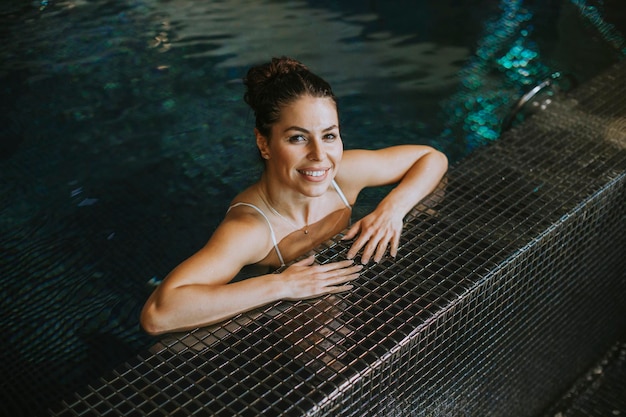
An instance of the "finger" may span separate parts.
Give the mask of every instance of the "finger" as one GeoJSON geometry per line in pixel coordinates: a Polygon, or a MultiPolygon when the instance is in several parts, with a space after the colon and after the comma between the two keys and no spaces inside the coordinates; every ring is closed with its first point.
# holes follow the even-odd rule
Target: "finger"
{"type": "Polygon", "coordinates": [[[363,269],[363,265],[358,264],[353,266],[349,268],[345,268],[340,270],[329,272],[323,277],[319,277],[324,281],[326,286],[331,286],[339,284],[358,278],[362,269],[363,269]]]}
{"type": "Polygon", "coordinates": [[[333,294],[343,292],[350,290],[354,288],[354,285],[346,285],[342,286],[338,286],[330,287],[328,293],[332,293],[333,294]]]}
{"type": "Polygon", "coordinates": [[[379,263],[384,256],[387,250],[389,243],[389,238],[380,241],[376,249],[376,251],[374,255],[374,262],[379,263]]]}
{"type": "Polygon", "coordinates": [[[360,221],[352,225],[345,235],[340,239],[343,240],[349,240],[354,238],[358,233],[360,229],[360,221]]]}
{"type": "Polygon", "coordinates": [[[353,260],[348,259],[348,260],[333,262],[316,266],[317,270],[316,272],[323,273],[331,273],[342,270],[349,267],[356,265],[353,260]]]}
{"type": "Polygon", "coordinates": [[[393,236],[391,241],[390,254],[393,258],[396,258],[399,246],[400,234],[396,232],[393,236]]]}
{"type": "Polygon", "coordinates": [[[367,264],[372,258],[376,262],[380,261],[384,255],[387,249],[390,238],[385,234],[381,236],[381,234],[377,234],[376,236],[372,237],[365,247],[363,251],[361,259],[363,264],[367,264]]]}
{"type": "Polygon", "coordinates": [[[357,240],[353,243],[348,252],[346,258],[350,259],[354,258],[359,251],[367,244],[370,239],[370,235],[365,235],[361,234],[357,240]]]}
{"type": "Polygon", "coordinates": [[[369,240],[365,246],[362,253],[361,258],[361,263],[365,265],[369,262],[377,248],[379,241],[380,243],[380,239],[378,236],[374,236],[369,239],[369,240]]]}
{"type": "Polygon", "coordinates": [[[353,280],[358,278],[360,275],[360,269],[359,271],[348,274],[344,276],[335,276],[330,278],[325,281],[325,285],[328,287],[336,286],[336,285],[345,283],[353,280]]]}
{"type": "Polygon", "coordinates": [[[342,276],[349,277],[348,279],[354,279],[359,276],[361,271],[364,267],[362,264],[356,264],[348,268],[346,268],[340,271],[342,273],[338,276],[342,276]]]}

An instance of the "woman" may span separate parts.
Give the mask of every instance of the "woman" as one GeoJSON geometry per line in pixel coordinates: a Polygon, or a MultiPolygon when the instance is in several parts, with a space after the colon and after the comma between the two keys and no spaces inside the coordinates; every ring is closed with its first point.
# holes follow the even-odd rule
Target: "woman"
{"type": "Polygon", "coordinates": [[[335,96],[328,84],[297,61],[283,57],[250,69],[244,81],[247,88],[244,98],[254,111],[256,119],[255,137],[266,166],[261,178],[234,199],[223,221],[205,246],[171,272],[149,298],[142,312],[141,324],[148,333],[155,334],[198,327],[221,321],[242,312],[282,299],[297,300],[350,290],[352,286],[348,284],[371,259],[378,262],[388,250],[391,256],[396,256],[404,216],[438,184],[447,169],[447,159],[443,154],[427,146],[411,145],[393,147],[376,151],[362,150],[343,151],[335,96]],[[344,260],[322,265],[315,264],[313,255],[294,263],[279,274],[271,273],[272,269],[290,262],[348,228],[351,208],[363,187],[400,183],[379,204],[373,212],[352,225],[343,239],[355,239],[344,260]],[[247,264],[265,268],[264,272],[245,280],[230,282],[247,264]],[[361,265],[352,260],[361,249],[361,265]]]}

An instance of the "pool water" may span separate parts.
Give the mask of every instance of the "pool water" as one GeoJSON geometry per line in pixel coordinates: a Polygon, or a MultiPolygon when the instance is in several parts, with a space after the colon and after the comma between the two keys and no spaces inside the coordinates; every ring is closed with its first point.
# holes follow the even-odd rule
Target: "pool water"
{"type": "MultiPolygon", "coordinates": [[[[596,15],[584,16],[579,1],[545,2],[540,6],[519,1],[397,1],[393,2],[232,0],[198,2],[189,0],[41,1],[0,5],[0,26],[4,40],[0,47],[0,252],[3,399],[0,410],[12,415],[32,415],[155,342],[138,328],[138,314],[153,285],[206,241],[236,193],[255,180],[261,169],[252,134],[254,117],[243,101],[241,80],[249,66],[283,54],[298,58],[330,82],[338,96],[345,148],[375,148],[404,143],[427,143],[445,152],[453,162],[500,136],[502,122],[520,95],[556,71],[566,71],[582,81],[625,56],[621,25],[598,26],[596,15]]],[[[358,202],[356,218],[375,206],[382,192],[367,192],[358,202]]]]}

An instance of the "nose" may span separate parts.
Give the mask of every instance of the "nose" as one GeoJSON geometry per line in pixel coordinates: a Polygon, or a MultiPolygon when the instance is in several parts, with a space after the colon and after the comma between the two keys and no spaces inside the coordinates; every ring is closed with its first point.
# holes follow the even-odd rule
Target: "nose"
{"type": "Polygon", "coordinates": [[[312,161],[319,161],[324,159],[325,151],[323,141],[316,139],[309,142],[309,150],[308,159],[312,161]]]}

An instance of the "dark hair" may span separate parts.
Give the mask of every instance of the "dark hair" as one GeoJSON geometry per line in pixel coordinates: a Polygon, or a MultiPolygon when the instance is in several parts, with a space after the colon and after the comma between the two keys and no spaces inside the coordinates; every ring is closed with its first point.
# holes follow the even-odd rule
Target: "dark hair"
{"type": "Polygon", "coordinates": [[[244,99],[254,112],[256,120],[255,126],[262,135],[269,138],[271,127],[279,119],[281,109],[302,96],[321,97],[331,98],[336,103],[336,98],[329,84],[320,77],[312,73],[305,65],[294,59],[286,57],[272,58],[271,62],[250,68],[244,80],[247,90],[244,95],[244,99]]]}

